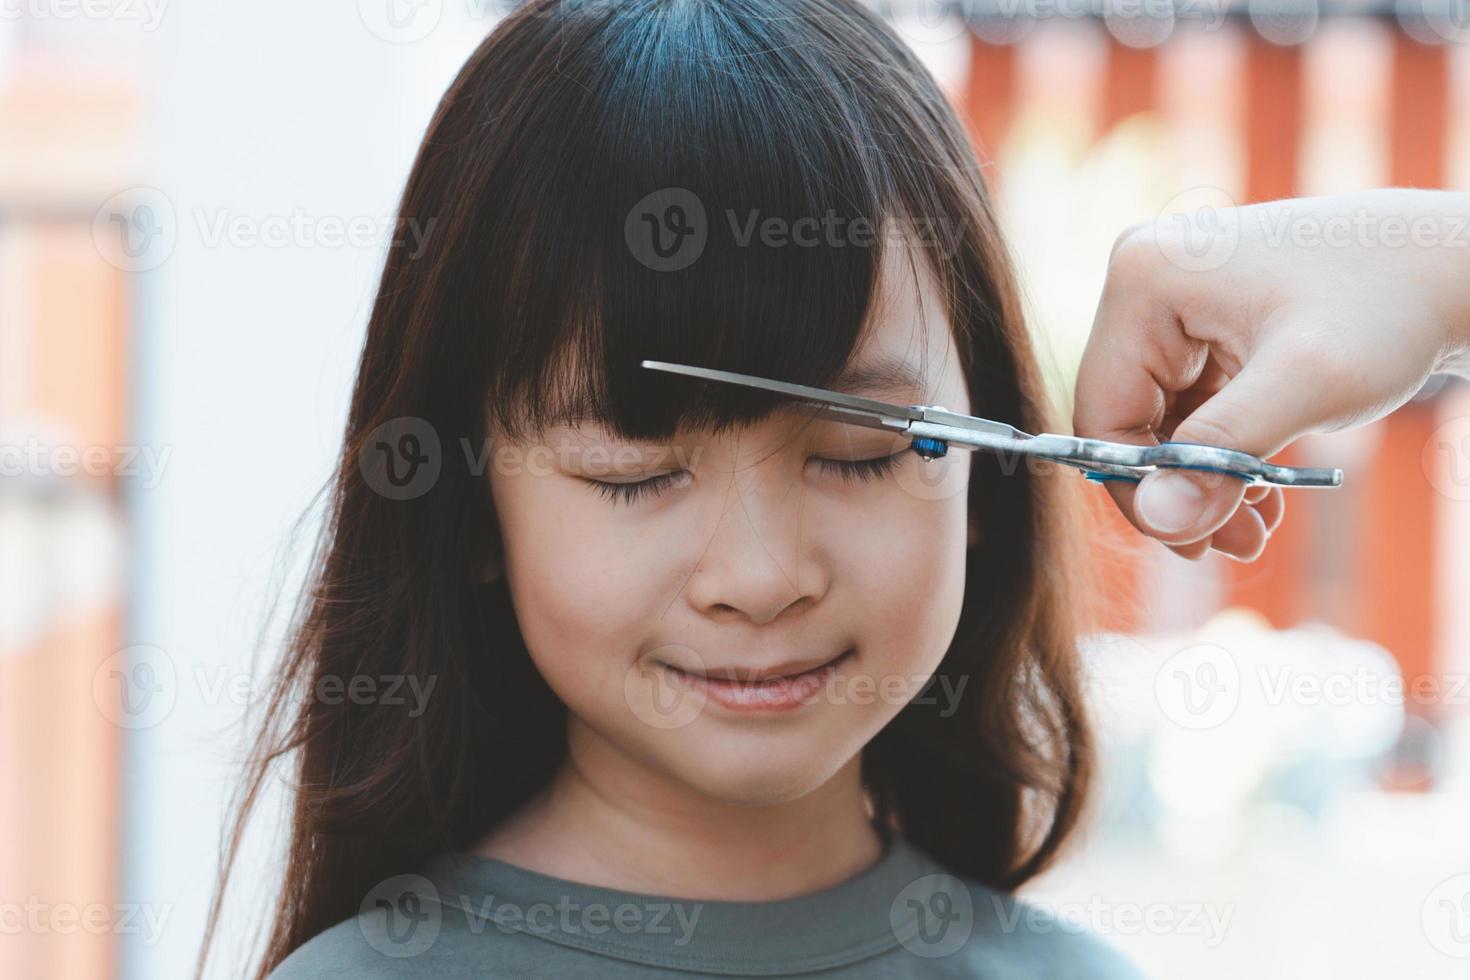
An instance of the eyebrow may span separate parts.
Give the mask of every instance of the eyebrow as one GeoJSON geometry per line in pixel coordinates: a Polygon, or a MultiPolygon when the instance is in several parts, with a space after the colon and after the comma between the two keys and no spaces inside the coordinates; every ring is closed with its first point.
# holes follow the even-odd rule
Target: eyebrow
{"type": "MultiPolygon", "coordinates": [[[[913,400],[922,401],[926,383],[923,373],[906,360],[884,353],[845,367],[826,389],[847,394],[867,396],[880,400],[892,400],[906,404],[913,400]]],[[[591,403],[579,396],[575,402],[558,411],[549,424],[555,426],[600,421],[602,416],[591,403]]]]}
{"type": "Polygon", "coordinates": [[[870,360],[851,365],[844,369],[832,383],[830,390],[857,395],[882,395],[900,396],[905,399],[918,398],[922,400],[926,385],[922,373],[907,361],[887,354],[881,354],[870,360]]]}

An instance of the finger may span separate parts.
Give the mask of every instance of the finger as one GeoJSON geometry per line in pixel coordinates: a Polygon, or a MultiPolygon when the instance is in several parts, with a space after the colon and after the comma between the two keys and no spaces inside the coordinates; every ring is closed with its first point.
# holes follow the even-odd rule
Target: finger
{"type": "Polygon", "coordinates": [[[1150,473],[1138,484],[1133,501],[1138,522],[1147,533],[1168,544],[1183,544],[1207,539],[1242,506],[1246,485],[1242,479],[1224,474],[1203,471],[1161,468],[1150,473]]]}
{"type": "MultiPolygon", "coordinates": [[[[1208,550],[1210,532],[1193,536],[1163,531],[1141,520],[1137,503],[1137,496],[1142,483],[1110,480],[1104,484],[1122,515],[1141,533],[1158,539],[1185,557],[1200,557],[1208,550]],[[1187,544],[1201,540],[1204,546],[1199,549],[1186,549],[1182,551],[1172,546],[1187,544]]],[[[1238,478],[1217,474],[1214,478],[1243,485],[1238,478]]],[[[1218,505],[1223,508],[1230,505],[1227,498],[1221,498],[1218,505]]],[[[1221,519],[1221,523],[1229,516],[1227,512],[1221,519]]]]}
{"type": "Polygon", "coordinates": [[[1253,561],[1263,552],[1272,531],[1279,526],[1284,516],[1284,495],[1280,487],[1262,484],[1250,489],[1264,491],[1259,503],[1242,506],[1220,529],[1207,538],[1183,544],[1165,544],[1171,551],[1189,560],[1199,560],[1212,550],[1217,550],[1241,561],[1253,561]],[[1248,511],[1253,512],[1257,517],[1240,516],[1248,511]]]}
{"type": "Polygon", "coordinates": [[[1200,561],[1210,550],[1210,542],[1208,538],[1200,541],[1182,545],[1165,545],[1172,551],[1179,556],[1192,561],[1200,561]]]}
{"type": "Polygon", "coordinates": [[[1284,516],[1284,495],[1281,488],[1272,486],[1265,498],[1253,505],[1261,516],[1268,534],[1273,532],[1281,523],[1284,516]]]}
{"type": "Polygon", "coordinates": [[[1264,550],[1269,534],[1262,516],[1253,506],[1242,506],[1212,536],[1210,545],[1213,549],[1239,561],[1246,562],[1254,561],[1264,550]]]}
{"type": "Polygon", "coordinates": [[[1143,535],[1154,537],[1158,536],[1154,530],[1139,519],[1135,502],[1139,483],[1121,480],[1110,480],[1103,484],[1113,499],[1119,511],[1130,524],[1143,535]]]}
{"type": "MultiPolygon", "coordinates": [[[[1267,457],[1317,425],[1322,406],[1313,401],[1314,386],[1292,379],[1291,359],[1278,352],[1262,349],[1218,392],[1180,424],[1170,436],[1171,441],[1219,446],[1267,457]]],[[[1192,541],[1214,532],[1233,514],[1243,498],[1243,484],[1221,482],[1217,474],[1195,470],[1173,469],[1152,472],[1139,484],[1136,505],[1141,508],[1139,517],[1165,541],[1192,541]]]]}
{"type": "MultiPolygon", "coordinates": [[[[1131,246],[1139,237],[1123,237],[1114,248],[1102,297],[1079,367],[1075,391],[1073,430],[1078,436],[1144,446],[1158,445],[1158,432],[1176,429],[1180,411],[1197,412],[1200,404],[1190,389],[1212,371],[1204,398],[1228,382],[1206,343],[1188,335],[1168,295],[1175,290],[1169,268],[1156,248],[1131,246]]],[[[1200,516],[1190,509],[1174,528],[1168,514],[1155,515],[1154,521],[1141,520],[1136,505],[1138,491],[1145,485],[1110,480],[1106,485],[1121,513],[1141,532],[1174,545],[1207,538],[1213,527],[1179,530],[1200,516]]],[[[1219,500],[1208,517],[1222,524],[1239,501],[1219,500]]]]}
{"type": "Polygon", "coordinates": [[[1246,490],[1244,499],[1247,504],[1256,504],[1266,497],[1273,488],[1271,484],[1253,484],[1246,490]]]}

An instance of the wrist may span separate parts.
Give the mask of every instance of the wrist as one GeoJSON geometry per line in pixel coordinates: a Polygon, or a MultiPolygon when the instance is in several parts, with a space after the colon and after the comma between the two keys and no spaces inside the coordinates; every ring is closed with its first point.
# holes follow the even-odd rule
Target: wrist
{"type": "Polygon", "coordinates": [[[1470,245],[1459,250],[1459,254],[1455,256],[1455,271],[1444,318],[1446,333],[1446,344],[1442,370],[1470,377],[1470,245]]]}
{"type": "Polygon", "coordinates": [[[1465,254],[1458,259],[1458,282],[1447,283],[1446,297],[1440,304],[1440,324],[1443,340],[1439,355],[1432,370],[1436,372],[1450,373],[1470,377],[1470,249],[1465,254]]]}
{"type": "Polygon", "coordinates": [[[1470,376],[1470,193],[1402,188],[1391,188],[1371,193],[1379,196],[1383,206],[1379,214],[1393,214],[1430,233],[1419,239],[1409,241],[1413,264],[1407,271],[1422,289],[1433,318],[1439,344],[1439,353],[1431,370],[1470,376]]]}

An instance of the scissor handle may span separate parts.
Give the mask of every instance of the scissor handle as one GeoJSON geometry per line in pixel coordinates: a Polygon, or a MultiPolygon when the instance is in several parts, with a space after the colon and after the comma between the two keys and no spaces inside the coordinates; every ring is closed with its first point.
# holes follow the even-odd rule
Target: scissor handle
{"type": "Polygon", "coordinates": [[[1087,478],[1096,482],[1113,479],[1137,482],[1157,467],[1192,469],[1224,473],[1244,480],[1247,485],[1266,484],[1287,487],[1334,487],[1342,484],[1342,470],[1334,468],[1283,467],[1242,451],[1194,443],[1169,441],[1149,447],[1045,433],[1011,438],[999,434],[939,423],[912,422],[906,430],[911,437],[931,439],[1005,454],[1030,455],[1081,468],[1087,478]]]}
{"type": "MultiPolygon", "coordinates": [[[[1241,479],[1248,485],[1262,484],[1286,487],[1334,487],[1342,485],[1342,472],[1339,468],[1291,467],[1274,464],[1251,454],[1216,446],[1187,442],[1167,441],[1153,447],[1144,447],[1142,465],[1154,468],[1178,468],[1221,473],[1241,479]]],[[[1106,479],[1117,479],[1139,482],[1145,474],[1121,473],[1111,466],[1106,472],[1096,469],[1085,459],[1074,464],[1082,467],[1087,478],[1096,482],[1106,479]]]]}
{"type": "MultiPolygon", "coordinates": [[[[1113,481],[1139,483],[1144,477],[1130,474],[1098,471],[1084,468],[1088,464],[1076,463],[1079,467],[1083,467],[1082,475],[1090,481],[1099,483],[1113,481]]],[[[1213,467],[1160,464],[1162,468],[1196,469],[1204,471],[1218,472],[1241,479],[1248,485],[1269,482],[1265,480],[1228,470],[1224,470],[1213,467]]]]}

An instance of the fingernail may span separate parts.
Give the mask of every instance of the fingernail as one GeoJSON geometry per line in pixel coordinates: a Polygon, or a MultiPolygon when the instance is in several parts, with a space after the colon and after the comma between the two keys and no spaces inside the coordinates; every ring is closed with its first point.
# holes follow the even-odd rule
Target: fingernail
{"type": "Polygon", "coordinates": [[[1139,489],[1135,503],[1139,516],[1150,528],[1161,533],[1175,533],[1191,526],[1202,516],[1205,506],[1205,495],[1202,489],[1186,476],[1172,472],[1163,472],[1148,478],[1139,489]]]}

